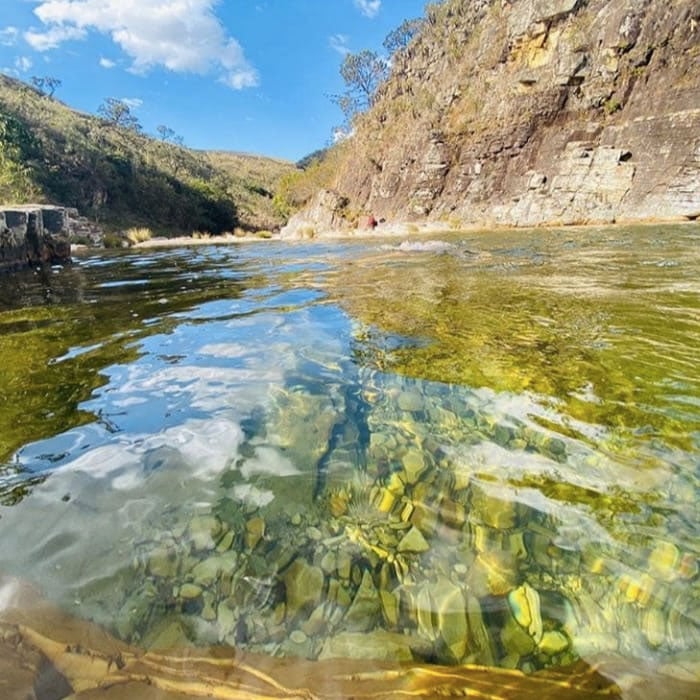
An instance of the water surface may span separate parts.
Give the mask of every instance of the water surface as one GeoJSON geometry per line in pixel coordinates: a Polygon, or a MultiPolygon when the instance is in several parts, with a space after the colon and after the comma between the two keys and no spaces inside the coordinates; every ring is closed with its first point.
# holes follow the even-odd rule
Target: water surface
{"type": "Polygon", "coordinates": [[[531,671],[609,656],[697,675],[700,616],[698,486],[700,475],[700,236],[695,226],[445,234],[435,239],[253,245],[91,255],[64,267],[3,279],[0,291],[0,500],[0,560],[5,571],[35,581],[66,610],[104,625],[118,637],[147,648],[216,643],[268,654],[310,658],[378,656],[404,661],[483,664],[531,671]]]}

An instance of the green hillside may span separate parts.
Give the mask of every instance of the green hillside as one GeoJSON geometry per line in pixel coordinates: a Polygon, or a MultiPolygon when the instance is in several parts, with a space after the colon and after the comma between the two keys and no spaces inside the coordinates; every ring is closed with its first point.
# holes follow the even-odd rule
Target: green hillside
{"type": "Polygon", "coordinates": [[[297,168],[289,162],[255,155],[221,151],[197,152],[195,155],[204,156],[208,164],[218,172],[223,173],[228,182],[227,190],[236,204],[239,218],[243,227],[259,230],[277,228],[285,223],[286,218],[272,200],[284,177],[297,172],[297,168]]]}
{"type": "Polygon", "coordinates": [[[272,198],[279,179],[295,169],[292,163],[248,155],[195,151],[171,142],[146,136],[137,129],[120,126],[108,120],[74,111],[62,103],[17,80],[0,75],[0,204],[39,202],[71,206],[109,230],[145,225],[159,233],[170,235],[204,231],[218,233],[240,227],[253,230],[275,228],[284,222],[272,204],[272,198]]]}

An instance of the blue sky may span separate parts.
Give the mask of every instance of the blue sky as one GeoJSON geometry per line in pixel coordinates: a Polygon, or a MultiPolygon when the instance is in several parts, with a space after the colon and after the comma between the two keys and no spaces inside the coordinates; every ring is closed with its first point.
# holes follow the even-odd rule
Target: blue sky
{"type": "Polygon", "coordinates": [[[344,90],[339,68],[345,51],[357,52],[366,48],[382,52],[383,38],[405,19],[423,15],[425,0],[0,0],[0,71],[29,82],[32,76],[52,76],[63,81],[55,97],[81,111],[94,113],[106,97],[127,100],[146,132],[155,134],[157,125],[166,125],[180,135],[189,147],[251,152],[295,160],[330,142],[333,127],[343,122],[341,113],[327,96],[344,90]]]}

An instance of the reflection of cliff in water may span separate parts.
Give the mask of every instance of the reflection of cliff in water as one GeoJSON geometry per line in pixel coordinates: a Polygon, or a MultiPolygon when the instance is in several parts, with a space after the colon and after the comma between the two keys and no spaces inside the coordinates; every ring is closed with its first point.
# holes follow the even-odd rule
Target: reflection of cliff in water
{"type": "Polygon", "coordinates": [[[700,384],[687,367],[694,366],[697,304],[697,257],[683,227],[665,230],[663,236],[676,238],[665,251],[662,236],[652,228],[620,228],[613,239],[605,228],[563,235],[558,232],[494,232],[486,236],[447,236],[442,249],[385,246],[360,261],[350,261],[341,273],[329,279],[328,289],[344,310],[366,326],[357,348],[359,358],[375,367],[411,377],[507,392],[536,394],[568,414],[570,431],[580,421],[613,429],[629,440],[658,440],[683,449],[694,449],[692,433],[700,426],[700,412],[696,409],[700,384]],[[682,397],[671,388],[676,380],[687,397],[682,397]]]}

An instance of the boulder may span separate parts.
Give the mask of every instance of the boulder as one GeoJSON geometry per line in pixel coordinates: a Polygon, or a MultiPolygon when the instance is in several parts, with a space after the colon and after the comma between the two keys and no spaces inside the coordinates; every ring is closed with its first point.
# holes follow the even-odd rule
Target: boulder
{"type": "Polygon", "coordinates": [[[347,205],[347,199],[330,190],[320,190],[313,197],[303,210],[293,215],[281,230],[279,235],[283,239],[311,239],[322,233],[337,230],[345,227],[347,223],[344,216],[347,205]]]}

